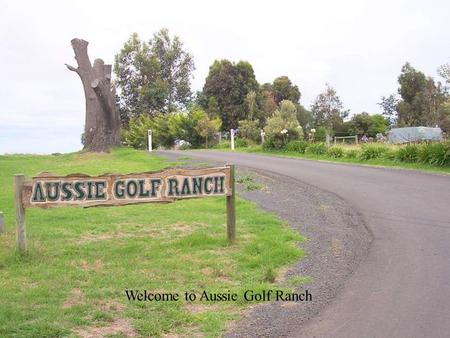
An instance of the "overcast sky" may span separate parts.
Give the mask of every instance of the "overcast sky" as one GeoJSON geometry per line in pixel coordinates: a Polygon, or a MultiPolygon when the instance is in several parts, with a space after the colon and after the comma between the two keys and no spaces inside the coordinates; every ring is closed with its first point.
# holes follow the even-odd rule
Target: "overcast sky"
{"type": "Polygon", "coordinates": [[[301,104],[309,107],[315,96],[323,90],[326,82],[335,87],[345,106],[353,114],[365,111],[372,113],[380,112],[378,105],[381,96],[396,92],[400,68],[407,61],[428,75],[438,79],[436,70],[439,65],[450,61],[450,1],[427,1],[419,0],[397,1],[317,1],[233,1],[229,0],[213,1],[44,1],[23,1],[1,0],[0,8],[0,153],[24,152],[45,153],[75,151],[81,149],[80,136],[83,129],[85,103],[81,82],[76,74],[67,70],[63,63],[76,64],[70,42],[75,36],[89,41],[89,54],[91,59],[100,58],[111,64],[115,55],[132,32],[137,32],[142,39],[149,39],[154,32],[164,27],[181,38],[187,50],[193,54],[196,67],[192,87],[194,91],[202,89],[209,67],[215,59],[248,60],[252,65],[259,83],[270,82],[277,76],[286,75],[301,89],[301,104]]]}

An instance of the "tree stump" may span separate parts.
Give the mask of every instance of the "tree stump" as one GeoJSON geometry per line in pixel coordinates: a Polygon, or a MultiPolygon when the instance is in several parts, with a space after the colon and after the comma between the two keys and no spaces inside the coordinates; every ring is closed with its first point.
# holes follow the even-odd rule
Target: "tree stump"
{"type": "Polygon", "coordinates": [[[115,92],[111,85],[111,77],[112,65],[105,65],[103,59],[95,59],[92,67],[87,51],[88,42],[84,40],[75,38],[71,41],[78,67],[76,68],[67,64],[66,65],[69,70],[76,72],[79,76],[82,82],[85,94],[86,106],[85,129],[82,138],[82,142],[85,150],[95,152],[108,152],[112,147],[120,145],[120,120],[117,108],[115,102],[115,92]]]}

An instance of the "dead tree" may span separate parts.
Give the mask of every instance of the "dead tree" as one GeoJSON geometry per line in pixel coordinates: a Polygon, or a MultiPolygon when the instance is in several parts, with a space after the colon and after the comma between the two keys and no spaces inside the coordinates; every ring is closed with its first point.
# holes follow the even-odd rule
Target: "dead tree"
{"type": "Polygon", "coordinates": [[[103,60],[96,58],[92,67],[87,51],[88,42],[84,40],[74,38],[71,42],[75,54],[75,58],[78,64],[77,68],[66,64],[68,69],[75,72],[80,76],[84,89],[86,104],[85,131],[82,137],[82,142],[85,150],[96,152],[107,152],[112,147],[120,145],[120,121],[118,111],[115,102],[115,93],[113,88],[111,88],[111,77],[112,65],[105,65],[103,60]]]}

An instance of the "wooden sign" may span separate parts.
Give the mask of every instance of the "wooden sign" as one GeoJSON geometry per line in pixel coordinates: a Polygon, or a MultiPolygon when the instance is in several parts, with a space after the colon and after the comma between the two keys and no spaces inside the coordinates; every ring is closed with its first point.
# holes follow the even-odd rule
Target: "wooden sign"
{"type": "Polygon", "coordinates": [[[235,235],[234,165],[222,167],[195,169],[188,169],[172,168],[157,172],[151,172],[128,174],[106,174],[98,176],[92,176],[81,174],[72,174],[65,176],[58,176],[47,173],[40,174],[27,181],[23,175],[16,175],[16,214],[18,247],[21,251],[26,249],[26,241],[24,216],[25,208],[35,207],[48,208],[62,206],[76,206],[89,207],[122,205],[157,202],[162,203],[168,203],[176,200],[212,196],[227,196],[227,227],[228,239],[233,243],[235,235]]]}

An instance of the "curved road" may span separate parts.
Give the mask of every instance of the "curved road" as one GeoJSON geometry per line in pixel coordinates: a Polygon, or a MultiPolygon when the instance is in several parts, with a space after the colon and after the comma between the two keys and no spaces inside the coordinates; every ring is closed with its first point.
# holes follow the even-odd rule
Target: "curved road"
{"type": "Polygon", "coordinates": [[[413,171],[369,167],[239,153],[190,151],[182,153],[198,158],[220,162],[227,162],[282,174],[337,194],[353,206],[363,217],[374,238],[369,254],[350,278],[336,299],[316,317],[291,333],[295,337],[450,337],[450,176],[424,173],[413,171]]]}

